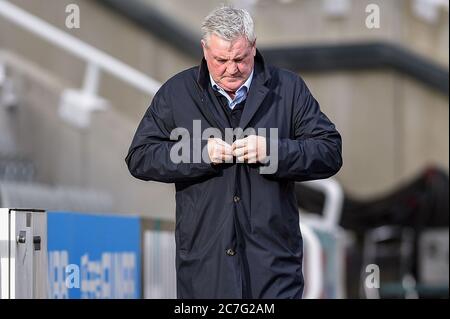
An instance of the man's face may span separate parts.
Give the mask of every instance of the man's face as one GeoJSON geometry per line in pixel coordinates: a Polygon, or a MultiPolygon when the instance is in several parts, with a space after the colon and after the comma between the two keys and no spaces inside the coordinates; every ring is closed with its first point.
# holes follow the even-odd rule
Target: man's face
{"type": "Polygon", "coordinates": [[[203,53],[210,73],[215,82],[226,91],[230,92],[234,92],[240,88],[247,79],[253,70],[254,62],[254,58],[256,54],[256,48],[255,43],[251,44],[244,36],[238,38],[230,42],[230,41],[225,40],[214,34],[209,36],[207,43],[202,40],[203,53]]]}

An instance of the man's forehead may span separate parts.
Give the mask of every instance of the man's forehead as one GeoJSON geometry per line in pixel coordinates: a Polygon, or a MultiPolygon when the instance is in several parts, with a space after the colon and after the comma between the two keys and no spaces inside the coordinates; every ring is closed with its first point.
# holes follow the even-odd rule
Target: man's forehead
{"type": "Polygon", "coordinates": [[[251,46],[249,44],[246,38],[242,37],[237,39],[233,41],[228,41],[215,36],[215,38],[211,38],[209,42],[208,41],[208,46],[211,51],[214,55],[234,55],[232,56],[242,55],[246,54],[251,46]]]}

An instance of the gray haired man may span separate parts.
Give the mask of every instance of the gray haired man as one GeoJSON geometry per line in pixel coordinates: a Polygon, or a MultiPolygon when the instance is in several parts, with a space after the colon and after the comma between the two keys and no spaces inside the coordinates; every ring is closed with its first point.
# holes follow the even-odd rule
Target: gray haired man
{"type": "Polygon", "coordinates": [[[200,65],[181,72],[170,79],[159,90],[138,127],[126,158],[129,171],[135,178],[176,184],[176,245],[177,293],[179,298],[301,298],[304,284],[302,269],[303,246],[293,182],[325,178],[335,175],[342,165],[341,138],[333,123],[322,113],[318,104],[304,82],[297,74],[267,65],[257,49],[253,21],[247,11],[223,6],[207,16],[202,25],[203,37],[201,41],[204,57],[200,65]],[[173,131],[181,128],[187,133],[190,154],[195,157],[199,150],[205,150],[206,158],[196,161],[188,157],[181,161],[174,161],[172,148],[177,147],[177,141],[170,138],[173,131]],[[200,123],[203,130],[215,133],[207,139],[195,135],[196,123],[200,123]],[[271,165],[276,161],[276,170],[262,173],[261,168],[271,165]],[[276,134],[256,134],[262,130],[276,134]],[[230,136],[229,131],[238,132],[230,136]]]}

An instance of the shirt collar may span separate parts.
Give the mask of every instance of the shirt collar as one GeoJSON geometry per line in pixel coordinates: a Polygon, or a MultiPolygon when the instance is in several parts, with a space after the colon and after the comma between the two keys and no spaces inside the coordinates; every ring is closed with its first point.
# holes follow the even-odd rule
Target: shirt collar
{"type": "MultiPolygon", "coordinates": [[[[241,86],[236,92],[236,96],[239,91],[240,91],[245,87],[247,92],[249,91],[252,80],[253,79],[254,69],[253,69],[249,77],[248,78],[241,86]]],[[[222,93],[225,93],[226,95],[226,91],[217,84],[212,77],[210,73],[209,75],[211,84],[214,89],[222,93]]]]}

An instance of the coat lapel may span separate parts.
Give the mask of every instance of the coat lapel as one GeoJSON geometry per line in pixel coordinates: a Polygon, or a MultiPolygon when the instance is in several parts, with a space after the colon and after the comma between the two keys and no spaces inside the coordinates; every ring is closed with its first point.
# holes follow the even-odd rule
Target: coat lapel
{"type": "MultiPolygon", "coordinates": [[[[240,122],[239,126],[244,130],[256,113],[270,90],[267,85],[270,79],[270,73],[258,49],[255,58],[255,76],[252,81],[240,122]]],[[[197,81],[201,89],[200,92],[202,102],[200,107],[202,113],[211,125],[219,129],[224,133],[225,129],[228,125],[217,112],[213,112],[212,108],[218,109],[208,97],[207,89],[210,82],[207,66],[205,59],[203,58],[199,68],[199,71],[197,81]]]]}
{"type": "Polygon", "coordinates": [[[208,95],[208,101],[210,104],[209,106],[216,119],[220,124],[223,128],[231,127],[230,126],[230,124],[225,112],[220,104],[218,100],[214,95],[215,95],[214,91],[212,87],[209,87],[207,97],[208,95]]]}
{"type": "Polygon", "coordinates": [[[256,77],[252,81],[245,105],[243,111],[239,126],[240,127],[245,130],[245,129],[250,122],[253,117],[256,113],[267,95],[270,89],[267,85],[270,79],[270,72],[268,71],[261,54],[260,54],[258,50],[255,59],[255,69],[256,77]]]}
{"type": "Polygon", "coordinates": [[[220,121],[220,116],[217,116],[217,112],[213,112],[213,108],[215,108],[214,103],[208,96],[208,88],[207,86],[209,82],[209,75],[206,64],[206,61],[203,59],[200,65],[199,70],[197,81],[200,87],[199,93],[200,97],[200,101],[199,108],[202,114],[207,120],[211,126],[217,128],[225,135],[225,127],[222,121],[220,121]]]}
{"type": "Polygon", "coordinates": [[[226,127],[230,126],[224,122],[222,117],[216,112],[217,106],[214,105],[214,101],[210,98],[206,90],[202,92],[203,95],[202,100],[203,98],[201,110],[203,114],[208,121],[211,125],[211,126],[219,129],[222,133],[223,134],[225,134],[225,127],[226,127]]]}
{"type": "Polygon", "coordinates": [[[245,130],[245,129],[259,108],[266,96],[270,89],[263,85],[258,85],[252,88],[251,86],[247,99],[247,100],[243,109],[243,112],[240,120],[239,127],[245,130]]]}

